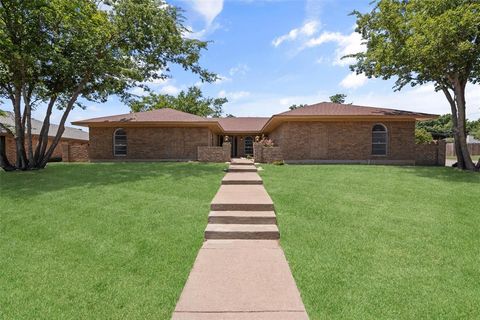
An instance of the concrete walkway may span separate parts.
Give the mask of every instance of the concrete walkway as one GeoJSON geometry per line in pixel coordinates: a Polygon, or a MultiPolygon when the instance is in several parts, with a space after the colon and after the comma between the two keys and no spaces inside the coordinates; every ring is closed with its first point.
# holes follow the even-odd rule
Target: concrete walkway
{"type": "Polygon", "coordinates": [[[211,212],[209,216],[209,222],[205,231],[205,241],[200,251],[175,309],[172,319],[177,320],[230,319],[241,320],[254,319],[303,320],[308,318],[298,290],[283,252],[278,242],[280,236],[276,223],[273,202],[263,186],[263,182],[256,172],[256,168],[251,161],[243,159],[233,159],[227,174],[222,181],[222,185],[211,203],[211,212]]]}

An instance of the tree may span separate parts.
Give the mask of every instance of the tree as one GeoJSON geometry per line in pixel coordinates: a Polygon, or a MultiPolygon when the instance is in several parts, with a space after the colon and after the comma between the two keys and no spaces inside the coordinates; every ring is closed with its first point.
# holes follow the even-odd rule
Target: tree
{"type": "Polygon", "coordinates": [[[426,129],[420,128],[421,129],[416,128],[415,131],[415,140],[416,144],[422,144],[432,142],[433,140],[432,134],[427,131],[426,129]]]}
{"type": "Polygon", "coordinates": [[[146,111],[164,108],[170,108],[197,115],[207,117],[205,116],[219,117],[223,114],[222,105],[229,101],[225,98],[208,98],[204,97],[199,87],[193,86],[186,91],[182,91],[176,96],[151,93],[147,96],[141,97],[141,99],[133,100],[128,103],[133,112],[137,112],[146,111]]]}
{"type": "Polygon", "coordinates": [[[424,121],[420,121],[416,123],[416,128],[425,130],[437,139],[453,137],[453,126],[451,114],[445,114],[436,119],[428,120],[424,121]]]}
{"type": "Polygon", "coordinates": [[[433,82],[436,91],[442,91],[451,106],[453,131],[459,168],[469,170],[475,169],[466,144],[466,108],[465,89],[468,83],[477,83],[480,79],[480,2],[472,0],[440,0],[436,1],[414,0],[376,0],[373,10],[369,13],[354,12],[357,18],[357,30],[365,41],[367,51],[347,56],[356,58],[356,63],[351,66],[352,70],[370,77],[379,77],[383,79],[396,78],[394,90],[400,90],[409,84],[413,86],[433,82]]]}
{"type": "Polygon", "coordinates": [[[199,75],[202,81],[214,81],[217,76],[200,67],[199,62],[201,51],[207,47],[208,43],[184,37],[188,31],[183,25],[183,19],[176,7],[168,5],[162,0],[0,0],[0,88],[0,97],[11,102],[15,117],[15,128],[14,133],[17,155],[16,164],[11,164],[1,155],[0,165],[7,170],[23,170],[44,168],[63,134],[65,122],[73,108],[82,108],[84,101],[105,102],[110,95],[118,95],[124,102],[130,97],[129,90],[135,87],[146,87],[144,83],[156,79],[164,79],[170,76],[170,64],[176,64],[199,75]],[[40,103],[45,103],[47,109],[37,145],[32,146],[31,121],[31,111],[40,103]],[[58,131],[51,144],[47,141],[51,115],[54,107],[62,112],[58,131]]]}
{"type": "Polygon", "coordinates": [[[289,109],[289,110],[293,110],[307,106],[307,104],[300,104],[298,105],[294,104],[290,106],[289,109]]]}
{"type": "Polygon", "coordinates": [[[347,96],[346,94],[340,94],[340,93],[329,97],[330,101],[333,103],[344,104],[347,96]]]}

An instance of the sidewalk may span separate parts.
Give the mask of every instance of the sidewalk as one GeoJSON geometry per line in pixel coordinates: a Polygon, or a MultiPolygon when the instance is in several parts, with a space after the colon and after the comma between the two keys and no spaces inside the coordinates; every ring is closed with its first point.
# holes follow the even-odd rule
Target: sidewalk
{"type": "Polygon", "coordinates": [[[278,241],[279,235],[271,199],[261,183],[261,179],[256,173],[252,174],[256,169],[252,162],[234,160],[231,165],[235,174],[228,173],[212,203],[212,211],[205,234],[207,239],[200,250],[172,317],[173,320],[234,319],[244,320],[253,319],[304,320],[308,317],[286,259],[278,241]]]}

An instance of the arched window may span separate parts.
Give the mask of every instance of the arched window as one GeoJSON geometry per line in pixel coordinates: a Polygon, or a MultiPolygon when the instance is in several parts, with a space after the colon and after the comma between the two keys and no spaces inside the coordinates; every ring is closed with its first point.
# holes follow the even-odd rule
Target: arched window
{"type": "Polygon", "coordinates": [[[249,156],[247,155],[253,156],[253,137],[250,136],[246,137],[245,136],[244,147],[245,155],[249,156]]]}
{"type": "Polygon", "coordinates": [[[127,154],[127,135],[125,130],[121,128],[115,130],[114,135],[113,147],[114,151],[114,156],[126,156],[127,154]]]}
{"type": "Polygon", "coordinates": [[[383,156],[387,154],[387,141],[388,143],[387,134],[387,130],[385,126],[381,124],[377,124],[373,126],[372,131],[372,155],[374,155],[383,156]]]}

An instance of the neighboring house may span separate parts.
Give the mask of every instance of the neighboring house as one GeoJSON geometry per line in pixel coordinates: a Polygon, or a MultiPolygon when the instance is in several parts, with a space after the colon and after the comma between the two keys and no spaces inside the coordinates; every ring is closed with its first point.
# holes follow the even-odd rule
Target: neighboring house
{"type": "MultiPolygon", "coordinates": [[[[64,133],[51,158],[57,160],[61,160],[66,162],[85,161],[89,161],[88,152],[88,133],[80,129],[69,127],[65,127],[64,133]]],[[[8,160],[15,164],[16,154],[16,149],[14,137],[9,133],[8,129],[13,132],[15,127],[14,114],[11,112],[6,112],[6,116],[0,116],[0,137],[1,141],[0,146],[4,146],[8,160]]],[[[43,123],[43,122],[32,118],[32,140],[33,146],[35,149],[43,123]]],[[[51,124],[48,132],[49,140],[49,146],[58,131],[58,125],[51,124]]]]}
{"type": "Polygon", "coordinates": [[[467,143],[474,144],[480,144],[480,140],[474,138],[474,136],[470,135],[468,135],[467,138],[467,143]]]}
{"type": "Polygon", "coordinates": [[[289,162],[374,163],[386,163],[407,164],[424,163],[418,156],[414,137],[415,121],[436,118],[436,115],[381,108],[329,103],[324,102],[275,115],[269,118],[242,117],[234,118],[205,118],[170,109],[164,109],[77,121],[72,124],[89,127],[90,141],[90,159],[94,161],[117,160],[176,160],[224,161],[231,157],[254,156],[259,159],[270,160],[284,160],[289,162]],[[275,148],[262,147],[261,143],[255,143],[263,135],[274,141],[275,148]]]}

